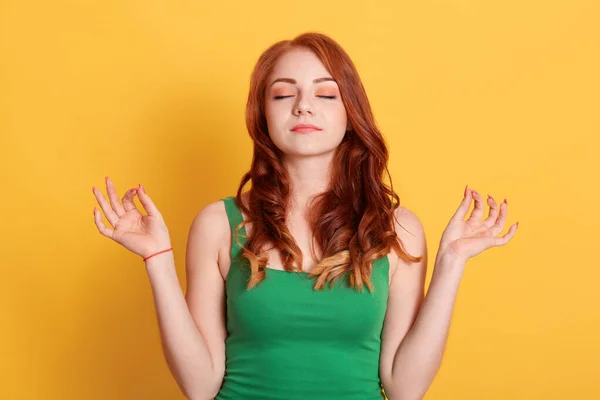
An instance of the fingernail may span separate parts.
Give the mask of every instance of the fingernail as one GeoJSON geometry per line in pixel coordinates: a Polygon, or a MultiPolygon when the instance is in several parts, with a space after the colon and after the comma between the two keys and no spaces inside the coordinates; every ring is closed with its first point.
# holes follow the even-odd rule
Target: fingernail
{"type": "Polygon", "coordinates": [[[474,190],[472,190],[473,193],[477,195],[478,195],[478,192],[474,190]]]}
{"type": "Polygon", "coordinates": [[[516,225],[517,229],[519,225],[519,222],[517,222],[516,225]]]}
{"type": "Polygon", "coordinates": [[[492,196],[488,194],[487,196],[490,198],[494,201],[495,201],[493,197],[492,196]]]}
{"type": "Polygon", "coordinates": [[[504,199],[504,203],[507,204],[508,204],[506,199],[504,199]]]}
{"type": "Polygon", "coordinates": [[[92,191],[95,195],[95,188],[96,187],[92,186],[92,191]]]}
{"type": "Polygon", "coordinates": [[[139,183],[139,187],[141,191],[145,193],[145,191],[142,185],[140,184],[139,183]]]}
{"type": "Polygon", "coordinates": [[[467,194],[468,185],[468,183],[465,188],[464,195],[465,198],[467,194]]]}

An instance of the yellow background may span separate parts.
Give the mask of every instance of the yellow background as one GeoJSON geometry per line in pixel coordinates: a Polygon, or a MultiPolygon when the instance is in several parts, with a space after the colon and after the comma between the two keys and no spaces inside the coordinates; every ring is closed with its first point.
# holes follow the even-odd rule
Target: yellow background
{"type": "Polygon", "coordinates": [[[179,278],[185,288],[184,259],[188,228],[195,214],[206,204],[232,194],[251,160],[251,143],[245,129],[244,112],[250,73],[260,53],[273,42],[307,31],[319,31],[336,39],[354,59],[391,152],[390,170],[402,204],[417,213],[426,228],[430,252],[429,281],[439,238],[461,199],[465,185],[509,203],[508,225],[521,221],[516,237],[505,247],[493,248],[469,261],[458,294],[445,358],[425,400],[600,399],[596,381],[599,370],[600,304],[598,247],[599,209],[600,4],[595,1],[465,1],[361,2],[309,0],[300,2],[156,1],[4,1],[0,4],[0,119],[1,227],[0,399],[183,399],[163,359],[151,290],[141,258],[99,234],[94,224],[92,184],[105,191],[104,175],[112,177],[120,194],[142,182],[165,217],[171,233],[179,278]]]}

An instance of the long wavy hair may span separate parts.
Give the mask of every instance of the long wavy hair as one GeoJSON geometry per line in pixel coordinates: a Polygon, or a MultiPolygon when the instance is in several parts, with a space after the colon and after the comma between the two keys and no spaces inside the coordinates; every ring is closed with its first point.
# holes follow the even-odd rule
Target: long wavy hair
{"type": "Polygon", "coordinates": [[[248,218],[235,229],[234,236],[242,249],[241,256],[249,261],[251,273],[248,285],[249,290],[264,280],[268,256],[261,251],[269,241],[280,251],[285,271],[297,272],[292,263],[302,266],[303,257],[301,251],[286,225],[286,210],[290,194],[289,175],[281,159],[282,154],[269,137],[265,112],[266,81],[279,57],[292,49],[309,49],[315,53],[338,84],[342,100],[352,127],[335,151],[331,172],[331,181],[326,191],[315,196],[309,205],[308,222],[314,236],[311,251],[315,259],[314,243],[322,250],[322,259],[308,275],[316,280],[314,289],[321,290],[329,281],[330,287],[348,271],[350,286],[361,292],[365,283],[372,293],[374,287],[370,279],[373,261],[388,254],[391,248],[405,261],[418,262],[423,258],[408,255],[394,229],[394,210],[399,207],[399,197],[394,191],[387,165],[388,151],[384,140],[376,125],[366,93],[353,62],[337,42],[323,34],[308,32],[289,40],[279,41],[264,51],[259,58],[252,74],[246,109],[246,125],[254,144],[251,168],[242,178],[234,201],[248,218]],[[253,229],[244,247],[239,241],[240,228],[251,222],[253,229]],[[250,180],[252,185],[248,198],[248,208],[242,201],[242,189],[250,180]],[[389,188],[383,181],[385,171],[389,179],[389,188]]]}

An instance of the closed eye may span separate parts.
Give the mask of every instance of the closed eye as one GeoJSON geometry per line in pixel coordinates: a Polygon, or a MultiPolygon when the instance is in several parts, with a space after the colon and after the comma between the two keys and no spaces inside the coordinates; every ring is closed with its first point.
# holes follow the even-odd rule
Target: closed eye
{"type": "MultiPolygon", "coordinates": [[[[287,96],[274,96],[274,99],[277,100],[290,97],[293,97],[293,95],[289,95],[287,96]]],[[[335,96],[316,96],[318,97],[330,99],[334,99],[337,97],[335,96]]]]}

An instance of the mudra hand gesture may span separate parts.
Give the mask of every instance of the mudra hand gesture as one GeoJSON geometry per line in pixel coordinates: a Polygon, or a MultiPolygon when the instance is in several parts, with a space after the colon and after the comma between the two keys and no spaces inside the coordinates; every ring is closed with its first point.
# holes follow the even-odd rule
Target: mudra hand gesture
{"type": "Polygon", "coordinates": [[[490,195],[486,201],[490,208],[489,215],[485,220],[481,220],[485,209],[482,196],[466,186],[464,198],[456,212],[450,221],[442,236],[437,257],[446,256],[459,261],[465,262],[470,258],[492,247],[502,246],[509,242],[516,233],[518,223],[511,225],[505,236],[497,237],[503,230],[507,215],[507,201],[505,200],[498,206],[495,200],[490,195]],[[466,215],[474,198],[474,208],[469,218],[465,221],[466,215]]]}
{"type": "Polygon", "coordinates": [[[97,188],[92,187],[93,192],[105,216],[114,230],[105,226],[102,220],[100,211],[94,209],[94,221],[100,233],[104,236],[109,238],[122,245],[132,252],[145,258],[154,253],[170,248],[171,244],[169,232],[162,216],[151,199],[146,193],[141,185],[126,192],[122,199],[122,205],[112,181],[106,176],[107,191],[110,203],[106,200],[101,192],[97,188]],[[143,207],[148,215],[143,215],[136,206],[133,200],[137,193],[143,207]]]}

